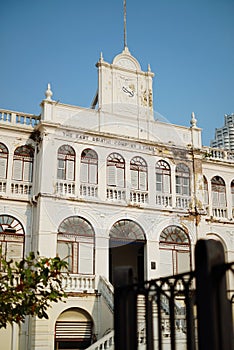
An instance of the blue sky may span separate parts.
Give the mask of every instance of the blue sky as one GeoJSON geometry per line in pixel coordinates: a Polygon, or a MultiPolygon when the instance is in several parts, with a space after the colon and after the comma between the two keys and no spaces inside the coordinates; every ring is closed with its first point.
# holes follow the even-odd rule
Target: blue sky
{"type": "MultiPolygon", "coordinates": [[[[104,60],[111,62],[116,54],[123,50],[123,0],[0,0],[0,44],[1,48],[0,69],[0,108],[38,114],[40,113],[40,103],[43,98],[47,83],[51,82],[54,100],[74,105],[89,107],[97,89],[97,73],[95,65],[103,51],[104,60]]],[[[234,0],[127,0],[127,42],[130,51],[139,61],[145,71],[149,62],[154,75],[154,110],[171,123],[189,126],[191,112],[194,111],[198,120],[198,124],[203,130],[203,144],[208,145],[214,135],[215,127],[222,127],[224,113],[234,113],[234,0]]]]}

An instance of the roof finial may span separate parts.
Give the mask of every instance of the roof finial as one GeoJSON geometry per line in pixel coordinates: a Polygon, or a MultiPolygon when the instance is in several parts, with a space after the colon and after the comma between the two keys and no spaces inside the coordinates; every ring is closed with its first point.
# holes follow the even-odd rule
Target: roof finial
{"type": "Polygon", "coordinates": [[[190,120],[191,127],[197,127],[197,121],[195,117],[195,113],[193,111],[191,114],[191,122],[190,120]]]}
{"type": "Polygon", "coordinates": [[[51,98],[53,94],[51,90],[51,86],[49,82],[47,85],[47,90],[45,92],[46,99],[47,101],[51,101],[52,99],[51,98]]]}
{"type": "Polygon", "coordinates": [[[127,37],[126,22],[126,0],[124,0],[124,49],[127,48],[127,37]]]}

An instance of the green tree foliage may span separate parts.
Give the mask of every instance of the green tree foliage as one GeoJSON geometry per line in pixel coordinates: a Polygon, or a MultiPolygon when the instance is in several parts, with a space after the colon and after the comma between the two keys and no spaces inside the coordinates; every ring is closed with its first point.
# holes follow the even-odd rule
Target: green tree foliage
{"type": "Polygon", "coordinates": [[[67,296],[66,295],[62,288],[61,275],[67,268],[67,263],[58,257],[52,258],[43,258],[31,252],[27,257],[18,262],[8,261],[0,254],[0,328],[6,328],[7,324],[24,322],[26,316],[30,315],[48,319],[48,315],[46,311],[52,302],[57,302],[67,296]]]}

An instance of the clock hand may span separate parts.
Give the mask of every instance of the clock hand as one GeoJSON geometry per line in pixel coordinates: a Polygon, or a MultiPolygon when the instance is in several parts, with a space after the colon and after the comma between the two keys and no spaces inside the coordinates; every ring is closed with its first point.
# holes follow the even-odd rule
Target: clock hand
{"type": "Polygon", "coordinates": [[[123,86],[122,89],[123,91],[129,95],[129,97],[133,97],[134,95],[134,91],[132,91],[123,86]]]}

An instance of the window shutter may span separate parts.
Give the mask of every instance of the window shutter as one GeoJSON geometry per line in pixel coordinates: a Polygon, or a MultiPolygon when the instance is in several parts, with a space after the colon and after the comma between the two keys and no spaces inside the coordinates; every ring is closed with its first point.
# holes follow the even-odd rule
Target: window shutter
{"type": "Polygon", "coordinates": [[[166,175],[164,175],[163,178],[163,188],[164,186],[163,191],[164,193],[168,193],[172,192],[170,190],[170,176],[166,175]]]}
{"type": "Polygon", "coordinates": [[[125,183],[124,174],[124,168],[121,168],[117,167],[116,169],[117,185],[118,187],[122,187],[123,188],[125,183]]]}
{"type": "Polygon", "coordinates": [[[67,160],[67,167],[66,171],[67,169],[66,179],[72,181],[74,180],[74,168],[75,162],[70,160],[67,160]]]}
{"type": "Polygon", "coordinates": [[[162,174],[156,173],[156,191],[162,193],[162,174]]]}
{"type": "Polygon", "coordinates": [[[169,276],[173,274],[173,265],[172,256],[172,252],[173,251],[169,250],[160,249],[160,276],[162,277],[169,276]]]}
{"type": "Polygon", "coordinates": [[[188,272],[190,269],[190,253],[187,251],[178,251],[177,254],[177,260],[178,264],[177,269],[177,273],[181,273],[188,272]]]}
{"type": "Polygon", "coordinates": [[[138,171],[134,170],[131,170],[131,188],[134,189],[138,189],[138,171]]]}
{"type": "Polygon", "coordinates": [[[225,192],[220,192],[222,193],[218,193],[220,194],[219,199],[220,197],[220,201],[218,202],[220,202],[220,206],[222,207],[226,207],[226,196],[225,192]]]}
{"type": "Polygon", "coordinates": [[[110,186],[116,186],[116,166],[114,165],[109,165],[107,168],[107,185],[110,186]]]}
{"type": "Polygon", "coordinates": [[[178,176],[176,176],[176,194],[182,194],[182,193],[181,178],[178,176]]]}
{"type": "Polygon", "coordinates": [[[79,273],[84,274],[93,274],[93,244],[83,243],[79,243],[79,273]]]}
{"type": "Polygon", "coordinates": [[[90,175],[89,182],[92,184],[97,184],[97,165],[95,164],[91,164],[89,165],[90,167],[90,175]]]}
{"type": "Polygon", "coordinates": [[[216,192],[212,191],[212,206],[214,207],[218,207],[218,192],[216,192]]]}
{"type": "Polygon", "coordinates": [[[24,163],[23,178],[24,181],[31,182],[32,180],[32,163],[27,161],[25,162],[24,163]]]}
{"type": "Polygon", "coordinates": [[[18,160],[16,158],[13,162],[13,179],[16,180],[20,180],[18,181],[22,180],[22,167],[23,163],[22,160],[18,160]]]}
{"type": "Polygon", "coordinates": [[[63,260],[67,262],[68,264],[68,270],[71,271],[72,265],[72,243],[58,242],[57,247],[57,253],[61,260],[63,260]]]}
{"type": "Polygon", "coordinates": [[[80,177],[80,181],[84,183],[88,183],[88,164],[82,163],[81,164],[80,177]]]}
{"type": "Polygon", "coordinates": [[[145,190],[143,191],[147,190],[147,173],[142,171],[139,174],[139,189],[141,190],[145,190]]]}
{"type": "Polygon", "coordinates": [[[0,156],[0,177],[1,179],[5,179],[6,177],[7,163],[7,159],[5,158],[1,158],[0,156]]]}

